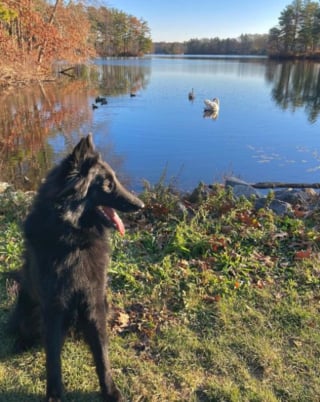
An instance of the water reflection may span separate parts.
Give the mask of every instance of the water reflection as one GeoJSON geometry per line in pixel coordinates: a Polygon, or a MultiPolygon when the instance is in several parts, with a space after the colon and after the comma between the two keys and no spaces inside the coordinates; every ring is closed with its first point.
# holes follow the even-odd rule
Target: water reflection
{"type": "Polygon", "coordinates": [[[123,59],[112,59],[110,60],[97,60],[96,65],[98,69],[98,85],[103,94],[115,96],[123,94],[136,94],[139,90],[144,89],[148,86],[150,76],[151,68],[150,62],[142,62],[137,59],[130,60],[123,59]]]}
{"type": "Polygon", "coordinates": [[[219,111],[217,110],[214,111],[212,110],[205,109],[203,113],[203,117],[207,119],[209,119],[216,120],[218,117],[219,111]]]}
{"type": "Polygon", "coordinates": [[[66,143],[71,142],[71,137],[84,122],[91,118],[87,103],[88,89],[81,80],[74,80],[63,85],[38,85],[31,88],[21,89],[11,93],[2,99],[2,107],[0,111],[0,144],[1,166],[1,180],[15,183],[18,187],[29,188],[38,183],[40,179],[52,164],[56,152],[47,140],[49,136],[53,137],[58,134],[65,138],[66,143]]]}
{"type": "MultiPolygon", "coordinates": [[[[65,66],[59,66],[56,81],[23,89],[1,96],[0,125],[0,181],[8,181],[20,188],[28,189],[35,188],[51,166],[70,150],[81,136],[93,131],[98,149],[106,160],[121,173],[123,165],[137,179],[146,178],[152,182],[157,180],[161,175],[164,165],[173,166],[173,176],[184,166],[189,181],[212,179],[213,174],[217,177],[224,175],[228,166],[232,166],[235,174],[249,175],[253,172],[260,175],[265,172],[256,167],[261,164],[282,163],[280,153],[288,155],[288,160],[292,160],[288,146],[292,133],[296,133],[297,146],[317,147],[314,141],[315,126],[308,123],[305,118],[298,120],[278,109],[294,111],[304,109],[310,123],[315,123],[319,117],[320,107],[320,64],[313,62],[276,62],[261,58],[163,58],[151,57],[143,59],[122,59],[98,60],[89,67],[80,66],[73,70],[68,70],[69,76],[58,74],[65,66]],[[223,99],[223,107],[220,114],[203,113],[203,98],[218,95],[223,99]],[[252,144],[253,150],[267,149],[271,142],[270,153],[258,153],[259,158],[251,164],[248,145],[252,144]],[[190,103],[185,95],[195,86],[196,96],[190,103]],[[108,104],[96,103],[96,97],[106,97],[108,104]],[[187,171],[190,164],[197,167],[187,171]],[[213,124],[206,119],[215,120],[213,124]]],[[[280,171],[275,169],[270,175],[275,179],[274,174],[280,171]]]]}
{"type": "Polygon", "coordinates": [[[275,102],[283,109],[289,109],[294,111],[298,108],[304,107],[308,117],[308,120],[312,123],[316,122],[320,111],[320,64],[318,63],[306,61],[302,62],[286,62],[278,64],[270,63],[268,65],[267,76],[269,81],[273,82],[272,96],[275,102]]]}
{"type": "MultiPolygon", "coordinates": [[[[147,85],[145,75],[147,71],[145,67],[134,66],[102,65],[86,67],[80,66],[69,73],[67,77],[59,75],[58,71],[64,68],[60,65],[57,70],[57,81],[52,83],[40,84],[27,88],[20,88],[15,91],[1,97],[0,124],[0,180],[15,184],[16,188],[31,189],[36,188],[46,173],[63,155],[67,153],[83,134],[87,134],[88,128],[92,127],[93,113],[91,100],[102,94],[113,95],[114,96],[138,91],[147,85]]],[[[115,168],[119,168],[123,161],[122,157],[114,155],[111,143],[106,141],[99,149],[115,168]]]]}

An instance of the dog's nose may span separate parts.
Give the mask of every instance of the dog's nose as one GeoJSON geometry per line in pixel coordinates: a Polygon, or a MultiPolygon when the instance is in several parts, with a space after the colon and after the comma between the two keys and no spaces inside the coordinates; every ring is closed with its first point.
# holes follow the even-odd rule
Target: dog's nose
{"type": "Polygon", "coordinates": [[[138,202],[138,207],[139,209],[143,209],[145,206],[145,204],[138,198],[136,199],[140,202],[138,202]]]}
{"type": "Polygon", "coordinates": [[[115,201],[114,205],[113,206],[114,208],[124,212],[136,211],[145,207],[144,203],[139,198],[129,191],[124,188],[120,183],[118,183],[116,192],[115,201]]]}
{"type": "Polygon", "coordinates": [[[145,204],[137,197],[132,194],[132,198],[133,197],[130,201],[131,204],[134,210],[136,210],[143,209],[145,206],[145,204]]]}

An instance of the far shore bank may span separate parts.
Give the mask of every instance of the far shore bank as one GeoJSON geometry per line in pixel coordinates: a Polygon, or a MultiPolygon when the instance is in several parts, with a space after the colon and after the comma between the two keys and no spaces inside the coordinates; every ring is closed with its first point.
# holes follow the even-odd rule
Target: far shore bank
{"type": "MultiPolygon", "coordinates": [[[[15,89],[20,87],[24,87],[39,82],[54,81],[56,78],[53,71],[45,70],[38,71],[36,67],[33,70],[30,66],[26,67],[20,63],[15,64],[1,65],[0,80],[0,94],[6,93],[11,89],[15,89]]],[[[320,53],[314,54],[271,54],[267,55],[249,54],[245,55],[235,54],[184,54],[185,53],[177,54],[154,53],[155,56],[186,56],[195,57],[199,56],[210,57],[240,57],[238,58],[247,57],[264,57],[271,60],[288,61],[320,61],[320,53]]]]}

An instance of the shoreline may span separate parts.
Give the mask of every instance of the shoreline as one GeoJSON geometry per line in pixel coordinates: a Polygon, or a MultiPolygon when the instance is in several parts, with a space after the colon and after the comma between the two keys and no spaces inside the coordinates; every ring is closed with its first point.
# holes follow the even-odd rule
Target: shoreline
{"type": "MultiPolygon", "coordinates": [[[[253,206],[256,211],[263,209],[270,209],[275,215],[282,216],[286,215],[293,218],[303,218],[307,217],[315,211],[319,206],[320,196],[319,192],[314,189],[319,189],[320,183],[307,184],[302,182],[300,185],[297,183],[290,187],[290,183],[260,183],[254,184],[246,182],[235,177],[226,177],[225,182],[221,183],[206,184],[200,181],[198,185],[191,191],[185,191],[173,188],[169,185],[161,185],[157,184],[149,186],[137,194],[139,196],[146,194],[152,194],[156,195],[159,191],[170,193],[176,198],[178,209],[183,213],[192,213],[195,206],[200,204],[215,194],[218,188],[232,191],[234,199],[244,198],[253,202],[253,206]]],[[[19,194],[24,195],[31,201],[36,194],[38,190],[28,190],[16,189],[12,184],[5,182],[0,182],[0,199],[7,194],[15,195],[19,194]]]]}
{"type": "MultiPolygon", "coordinates": [[[[39,82],[52,81],[56,79],[54,76],[53,72],[33,70],[22,65],[18,64],[11,64],[9,65],[1,65],[0,82],[0,93],[8,91],[8,89],[27,86],[39,82]]],[[[271,60],[286,61],[313,61],[318,62],[320,59],[320,54],[267,54],[263,55],[255,54],[201,54],[194,53],[182,54],[175,54],[155,53],[155,56],[164,56],[171,57],[169,56],[212,57],[240,57],[238,58],[247,57],[259,57],[271,60]]],[[[123,57],[117,57],[115,58],[123,59],[123,57]]],[[[88,63],[80,63],[84,65],[88,63]]]]}

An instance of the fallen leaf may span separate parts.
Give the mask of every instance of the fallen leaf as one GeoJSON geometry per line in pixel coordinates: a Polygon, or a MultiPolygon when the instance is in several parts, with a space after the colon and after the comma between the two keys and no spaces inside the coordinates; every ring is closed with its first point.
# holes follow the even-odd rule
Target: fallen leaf
{"type": "Polygon", "coordinates": [[[221,300],[221,296],[219,295],[212,296],[206,295],[204,296],[203,297],[203,301],[209,303],[215,303],[220,301],[221,300]]]}
{"type": "Polygon", "coordinates": [[[296,208],[293,212],[294,212],[294,216],[298,218],[301,218],[305,216],[306,215],[306,211],[296,208]]]}
{"type": "Polygon", "coordinates": [[[295,259],[301,260],[302,259],[310,258],[311,254],[311,248],[310,248],[306,250],[300,250],[295,252],[295,259]]]}
{"type": "Polygon", "coordinates": [[[213,235],[210,240],[210,243],[213,251],[216,252],[220,249],[223,248],[225,248],[227,245],[227,239],[224,237],[219,237],[215,235],[213,235]]]}

